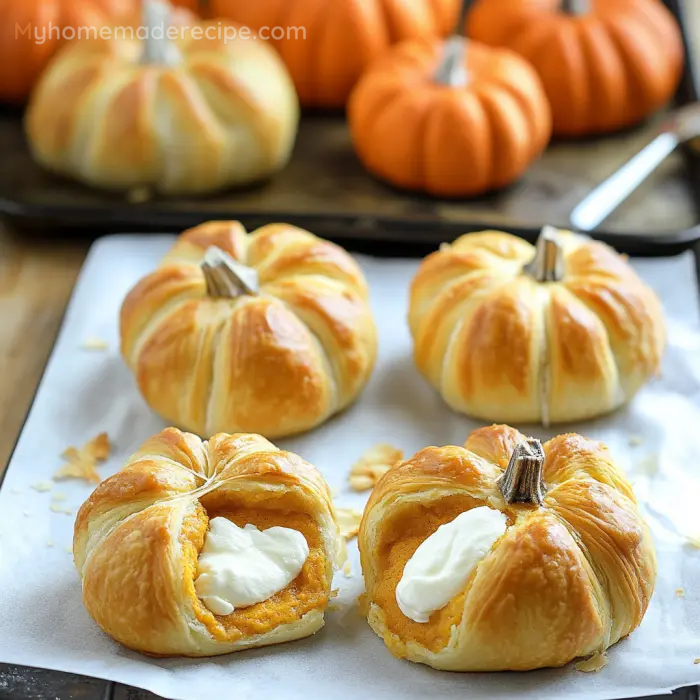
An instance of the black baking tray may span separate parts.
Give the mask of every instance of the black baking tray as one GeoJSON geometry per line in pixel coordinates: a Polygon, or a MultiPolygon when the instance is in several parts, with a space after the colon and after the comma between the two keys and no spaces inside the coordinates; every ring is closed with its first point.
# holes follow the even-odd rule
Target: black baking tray
{"type": "MultiPolygon", "coordinates": [[[[19,109],[0,109],[0,214],[15,228],[25,231],[50,231],[51,235],[96,235],[113,232],[177,231],[214,219],[238,219],[249,229],[275,221],[285,221],[314,231],[353,250],[383,255],[421,255],[463,233],[500,227],[533,242],[544,223],[566,227],[570,210],[592,187],[646,142],[656,132],[654,122],[616,136],[575,144],[555,143],[517,184],[471,201],[444,201],[400,192],[376,181],[363,170],[352,151],[342,115],[313,114],[304,116],[292,163],[274,179],[252,187],[199,199],[161,198],[135,203],[122,195],[105,193],[47,173],[32,161],[24,139],[19,109]]],[[[693,193],[690,211],[677,215],[680,205],[666,206],[664,191],[642,191],[623,206],[622,220],[613,216],[595,236],[630,255],[669,255],[679,253],[700,241],[700,156],[686,148],[676,177],[693,193]]],[[[683,28],[686,51],[685,72],[675,101],[680,106],[697,100],[698,92],[693,55],[687,35],[683,0],[664,0],[683,28]]]]}

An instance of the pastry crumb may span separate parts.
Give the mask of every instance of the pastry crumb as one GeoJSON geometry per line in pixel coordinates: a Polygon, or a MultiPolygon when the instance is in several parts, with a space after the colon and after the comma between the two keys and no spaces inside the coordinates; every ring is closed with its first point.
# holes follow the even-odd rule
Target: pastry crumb
{"type": "Polygon", "coordinates": [[[698,664],[700,664],[700,658],[695,658],[693,662],[693,663],[697,665],[698,664]]]}
{"type": "Polygon", "coordinates": [[[352,568],[350,560],[348,560],[350,559],[346,560],[342,570],[343,575],[347,578],[352,578],[353,576],[352,568]]]}
{"type": "Polygon", "coordinates": [[[342,610],[343,606],[339,604],[332,604],[328,605],[327,610],[331,612],[337,612],[342,610]]]}
{"type": "Polygon", "coordinates": [[[351,539],[358,534],[362,516],[359,512],[349,508],[336,508],[336,517],[340,531],[340,535],[345,539],[351,539]]]}
{"type": "Polygon", "coordinates": [[[68,515],[72,515],[73,513],[72,509],[57,503],[52,503],[50,506],[50,510],[55,513],[60,513],[68,515]]]}
{"type": "Polygon", "coordinates": [[[329,595],[329,599],[332,599],[337,597],[339,593],[339,589],[334,589],[330,591],[329,595]]]}
{"type": "Polygon", "coordinates": [[[51,497],[53,502],[62,502],[66,500],[66,495],[60,492],[54,492],[51,497]]]}
{"type": "Polygon", "coordinates": [[[54,475],[54,479],[66,479],[70,478],[83,479],[89,482],[99,483],[101,479],[96,470],[98,464],[105,461],[110,455],[111,447],[107,433],[102,432],[79,449],[71,446],[66,449],[61,456],[66,462],[54,475]]]}
{"type": "Polygon", "coordinates": [[[81,349],[89,351],[105,351],[109,349],[109,343],[105,340],[97,337],[91,336],[87,336],[81,345],[81,349]]]}
{"type": "Polygon", "coordinates": [[[680,598],[685,597],[685,589],[683,588],[677,588],[675,591],[675,595],[680,598]]]}
{"type": "Polygon", "coordinates": [[[73,554],[73,550],[72,547],[66,547],[65,550],[68,553],[72,555],[73,554]]]}
{"type": "Polygon", "coordinates": [[[32,485],[32,488],[38,492],[47,492],[52,490],[54,483],[50,481],[40,481],[32,485]]]}
{"type": "Polygon", "coordinates": [[[605,653],[595,652],[592,656],[575,664],[575,670],[588,673],[591,672],[598,672],[608,664],[608,658],[605,653]]]}
{"type": "Polygon", "coordinates": [[[403,459],[403,451],[385,443],[380,443],[368,449],[362,456],[351,468],[348,480],[352,490],[360,492],[373,489],[379,480],[390,468],[403,459]]]}
{"type": "Polygon", "coordinates": [[[630,434],[628,439],[628,443],[630,447],[635,447],[640,445],[643,443],[643,439],[641,435],[630,434]]]}

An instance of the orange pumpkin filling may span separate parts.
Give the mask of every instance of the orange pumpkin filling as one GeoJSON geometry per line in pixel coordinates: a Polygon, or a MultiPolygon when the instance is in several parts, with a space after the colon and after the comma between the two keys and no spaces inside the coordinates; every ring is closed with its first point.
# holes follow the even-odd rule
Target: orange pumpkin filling
{"type": "MultiPolygon", "coordinates": [[[[197,574],[197,560],[204,543],[208,527],[207,518],[194,516],[187,519],[183,526],[180,539],[184,549],[187,563],[183,583],[190,598],[194,600],[195,614],[215,638],[222,641],[234,641],[245,636],[262,635],[281,625],[297,621],[309,612],[327,606],[330,583],[327,571],[327,562],[320,530],[313,517],[299,510],[304,501],[295,494],[287,494],[283,496],[254,503],[254,507],[246,507],[225,496],[218,498],[211,494],[205,498],[208,518],[224,517],[230,520],[240,527],[251,524],[262,530],[277,526],[295,529],[304,535],[309,546],[309,555],[300,573],[289,586],[264,601],[245,608],[241,608],[226,616],[215,615],[204,606],[197,596],[194,584],[197,574]]],[[[249,498],[249,503],[255,499],[249,498]]]]}
{"type": "MultiPolygon", "coordinates": [[[[427,623],[418,623],[405,616],[401,611],[396,600],[396,588],[402,576],[406,564],[421,543],[431,535],[442,525],[452,521],[461,513],[484,504],[468,496],[449,496],[430,506],[412,503],[403,506],[381,524],[379,534],[379,573],[372,591],[368,591],[371,600],[383,610],[385,622],[388,631],[398,636],[403,642],[414,641],[433,652],[437,652],[444,648],[449,641],[452,627],[460,624],[467,587],[465,591],[456,596],[443,608],[433,613],[427,623]]],[[[396,656],[406,656],[395,641],[387,637],[384,642],[396,656]]]]}

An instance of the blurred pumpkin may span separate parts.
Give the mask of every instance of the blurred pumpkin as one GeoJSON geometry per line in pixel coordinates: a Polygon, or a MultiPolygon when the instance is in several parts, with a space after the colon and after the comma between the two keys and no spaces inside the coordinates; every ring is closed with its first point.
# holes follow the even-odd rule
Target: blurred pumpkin
{"type": "Polygon", "coordinates": [[[132,16],[139,5],[139,0],[0,0],[0,99],[19,102],[24,100],[46,64],[64,40],[66,28],[94,27],[98,30],[113,20],[132,16]]]}
{"type": "Polygon", "coordinates": [[[458,0],[318,0],[209,0],[209,16],[228,18],[258,30],[265,28],[265,38],[269,38],[282,56],[293,78],[302,104],[317,107],[343,107],[356,82],[367,66],[391,45],[406,39],[448,35],[457,17],[458,0]]]}
{"type": "Polygon", "coordinates": [[[142,0],[144,27],[181,26],[178,38],[160,37],[147,31],[145,39],[121,34],[89,41],[73,41],[58,52],[33,91],[24,119],[28,142],[34,159],[49,170],[78,179],[90,185],[118,191],[175,194],[202,194],[267,178],[287,164],[297,133],[299,105],[292,81],[281,59],[267,42],[243,38],[240,26],[229,22],[193,22],[187,9],[172,10],[159,0],[142,0]],[[220,27],[224,32],[208,31],[220,27]]]}
{"type": "MultiPolygon", "coordinates": [[[[75,36],[87,38],[99,33],[100,29],[113,23],[131,25],[139,22],[141,0],[0,0],[0,101],[23,102],[48,62],[59,47],[72,37],[71,27],[75,32],[75,36]]],[[[189,5],[194,10],[198,3],[194,0],[175,0],[174,5],[189,5]]]]}
{"type": "Polygon", "coordinates": [[[348,113],[352,137],[358,156],[368,170],[396,186],[444,197],[470,196],[504,186],[519,177],[546,146],[551,134],[551,117],[546,97],[535,71],[512,51],[492,48],[454,36],[447,44],[437,41],[414,41],[402,43],[367,71],[350,97],[348,113]],[[438,74],[445,65],[446,47],[462,47],[459,59],[460,78],[446,84],[438,74]]]}
{"type": "Polygon", "coordinates": [[[492,45],[509,47],[530,61],[540,75],[552,107],[554,133],[567,136],[578,136],[613,131],[637,123],[662,106],[672,97],[680,77],[683,61],[683,47],[679,29],[672,15],[659,0],[477,0],[468,17],[467,30],[472,38],[492,45]]]}

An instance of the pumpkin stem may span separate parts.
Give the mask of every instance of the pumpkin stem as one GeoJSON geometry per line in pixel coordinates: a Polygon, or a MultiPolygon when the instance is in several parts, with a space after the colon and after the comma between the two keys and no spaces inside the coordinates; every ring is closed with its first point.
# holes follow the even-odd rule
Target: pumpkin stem
{"type": "Polygon", "coordinates": [[[464,37],[455,35],[449,38],[446,42],[443,56],[434,75],[434,81],[438,84],[457,88],[466,86],[470,80],[465,66],[467,41],[464,37]]]}
{"type": "Polygon", "coordinates": [[[590,0],[561,0],[561,10],[566,13],[571,15],[578,16],[586,14],[590,11],[590,0]]]}
{"type": "Polygon", "coordinates": [[[524,271],[532,276],[539,282],[560,282],[564,275],[564,260],[563,249],[559,239],[558,230],[550,226],[544,226],[536,243],[536,251],[533,260],[525,266],[524,271]]]}
{"type": "Polygon", "coordinates": [[[516,445],[505,472],[501,478],[499,486],[506,503],[529,503],[535,505],[542,505],[544,496],[545,487],[542,477],[542,473],[545,455],[540,441],[536,439],[529,439],[524,442],[520,442],[516,445]]]}
{"type": "Polygon", "coordinates": [[[167,32],[171,25],[171,18],[172,8],[166,0],[143,0],[143,26],[146,30],[146,36],[144,44],[144,50],[141,60],[142,64],[159,64],[169,66],[176,65],[181,62],[181,55],[177,48],[167,36],[167,32]]]}
{"type": "Polygon", "coordinates": [[[207,249],[201,266],[206,282],[208,295],[215,298],[226,298],[233,299],[243,295],[253,296],[259,294],[259,281],[257,271],[235,260],[220,248],[213,246],[207,249]]]}
{"type": "Polygon", "coordinates": [[[462,0],[456,26],[452,36],[447,39],[443,56],[434,75],[434,81],[438,84],[457,88],[466,86],[469,81],[469,76],[465,66],[467,42],[466,37],[466,17],[469,9],[475,0],[462,0]]]}

